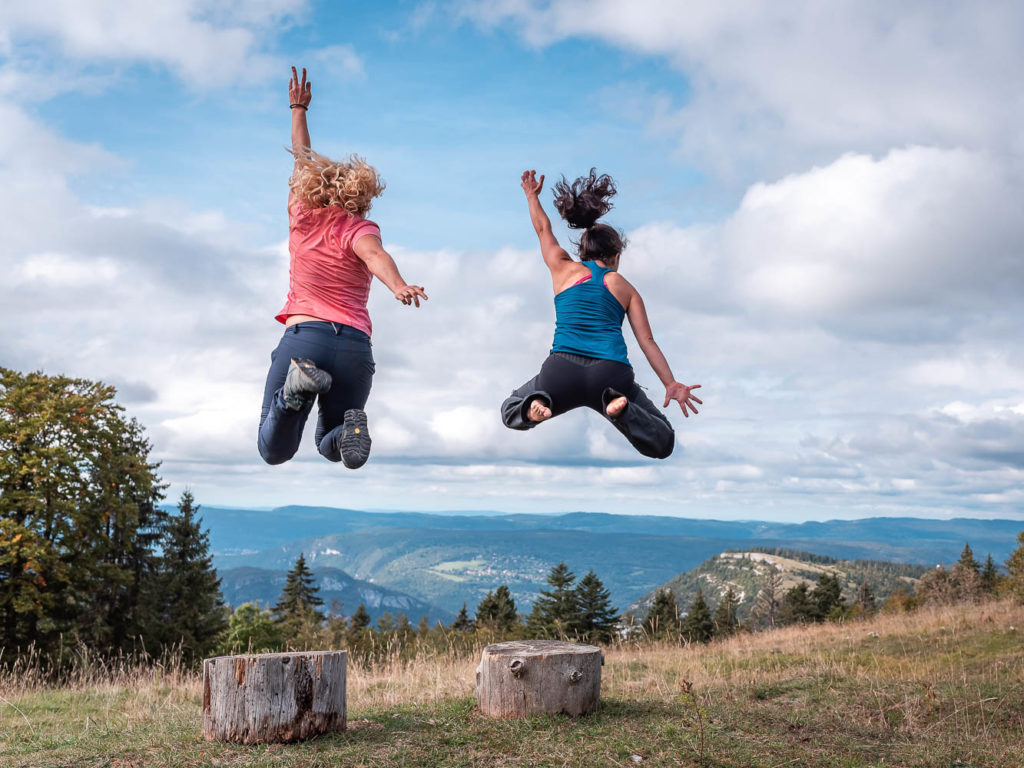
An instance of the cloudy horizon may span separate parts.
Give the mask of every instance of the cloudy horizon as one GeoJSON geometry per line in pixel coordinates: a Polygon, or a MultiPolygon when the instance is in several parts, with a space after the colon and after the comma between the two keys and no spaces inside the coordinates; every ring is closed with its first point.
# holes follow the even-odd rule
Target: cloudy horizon
{"type": "MultiPolygon", "coordinates": [[[[118,387],[118,401],[146,427],[172,503],[186,486],[206,506],[321,505],[365,509],[629,512],[729,519],[817,520],[877,516],[1024,518],[1024,144],[1024,7],[1010,2],[701,4],[648,0],[469,0],[387,3],[374,7],[295,0],[249,2],[167,1],[152,7],[95,0],[45,0],[0,9],[0,299],[9,332],[0,339],[0,366],[106,381],[118,387]],[[282,327],[273,320],[287,289],[288,74],[291,64],[308,67],[314,90],[309,118],[313,147],[332,156],[358,151],[380,170],[389,187],[370,213],[407,281],[425,286],[430,299],[419,311],[400,306],[378,281],[370,301],[377,372],[368,406],[374,453],[358,473],[322,460],[313,447],[311,421],[295,461],[268,468],[254,444],[264,378],[282,327]],[[518,183],[522,169],[573,177],[594,166],[615,176],[620,191],[609,220],[630,238],[620,269],[644,296],[655,335],[680,382],[701,384],[702,413],[685,420],[675,403],[667,412],[677,432],[677,451],[664,463],[643,459],[598,415],[576,410],[525,434],[503,428],[497,409],[508,392],[535,374],[550,347],[554,316],[550,288],[518,183]]],[[[630,358],[651,399],[661,406],[664,391],[627,330],[630,358]]]]}

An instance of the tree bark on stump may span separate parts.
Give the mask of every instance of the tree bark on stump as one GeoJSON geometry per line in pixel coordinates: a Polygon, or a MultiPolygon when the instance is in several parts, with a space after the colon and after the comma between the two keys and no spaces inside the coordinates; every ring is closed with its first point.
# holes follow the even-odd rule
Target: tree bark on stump
{"type": "Polygon", "coordinates": [[[334,730],[346,729],[346,676],[347,650],[228,656],[204,659],[203,734],[205,739],[249,744],[297,741],[334,730]]]}
{"type": "Polygon", "coordinates": [[[512,641],[485,646],[477,674],[477,699],[480,710],[486,715],[497,718],[519,718],[541,713],[564,713],[575,717],[594,711],[599,701],[603,655],[599,647],[560,641],[512,641]]]}

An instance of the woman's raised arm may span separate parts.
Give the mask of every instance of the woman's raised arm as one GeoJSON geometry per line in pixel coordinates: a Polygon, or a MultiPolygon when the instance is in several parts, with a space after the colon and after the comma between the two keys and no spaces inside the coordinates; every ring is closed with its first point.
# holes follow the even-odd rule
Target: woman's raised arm
{"type": "Polygon", "coordinates": [[[289,83],[289,95],[291,114],[291,138],[292,150],[296,158],[307,153],[311,146],[306,114],[309,105],[311,101],[311,81],[307,81],[306,68],[302,69],[301,82],[295,67],[292,66],[292,76],[289,83]]]}
{"type": "Polygon", "coordinates": [[[561,248],[553,233],[550,220],[544,211],[539,200],[539,194],[543,187],[544,175],[542,174],[538,181],[535,170],[523,171],[521,179],[521,185],[527,198],[531,222],[539,238],[543,259],[554,276],[566,262],[571,263],[572,259],[565,250],[561,248]]]}

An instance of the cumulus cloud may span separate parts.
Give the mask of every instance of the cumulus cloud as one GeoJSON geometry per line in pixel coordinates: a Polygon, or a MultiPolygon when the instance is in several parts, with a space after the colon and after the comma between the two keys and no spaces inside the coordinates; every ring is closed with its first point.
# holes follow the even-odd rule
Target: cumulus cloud
{"type": "Polygon", "coordinates": [[[540,46],[573,37],[595,38],[620,49],[663,57],[685,75],[690,88],[682,104],[666,92],[651,93],[651,127],[678,135],[684,157],[709,168],[749,180],[751,172],[772,175],[847,151],[877,152],[908,143],[945,146],[991,147],[1020,152],[1019,125],[1024,117],[1024,69],[1016,65],[1024,39],[1024,6],[1010,2],[889,3],[881,0],[826,3],[780,2],[703,3],[644,0],[467,0],[458,4],[464,17],[482,26],[513,25],[529,42],[540,46]]]}
{"type": "Polygon", "coordinates": [[[276,58],[264,50],[265,38],[287,18],[303,12],[307,4],[306,0],[272,0],[217,2],[210,0],[163,0],[157,3],[126,3],[107,0],[44,0],[30,3],[5,3],[0,10],[0,27],[6,36],[8,53],[13,51],[13,39],[40,40],[54,43],[65,57],[85,61],[142,61],[166,66],[196,88],[216,87],[235,82],[259,80],[282,69],[276,58]]]}

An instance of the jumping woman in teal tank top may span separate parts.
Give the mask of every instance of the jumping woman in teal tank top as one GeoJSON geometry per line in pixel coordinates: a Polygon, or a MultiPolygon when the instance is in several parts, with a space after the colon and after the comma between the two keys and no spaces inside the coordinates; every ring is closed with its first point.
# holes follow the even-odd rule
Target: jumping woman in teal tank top
{"type": "Polygon", "coordinates": [[[575,261],[558,244],[538,197],[545,179],[532,170],[523,172],[521,184],[527,198],[531,220],[539,238],[543,258],[551,273],[557,324],[551,351],[539,374],[511,394],[502,405],[503,422],[511,429],[527,430],[552,417],[581,406],[588,406],[605,416],[641,454],[654,458],[668,458],[674,447],[674,431],[666,419],[635,382],[622,333],[622,322],[626,317],[649,363],[666,388],[664,408],[675,399],[687,418],[702,401],[691,392],[701,385],[686,386],[676,381],[666,359],[654,339],[643,302],[637,290],[617,272],[625,242],[618,230],[597,221],[612,208],[610,200],[616,192],[612,178],[591,172],[570,184],[563,180],[555,185],[555,206],[571,228],[584,230],[577,247],[580,261],[575,261]]]}

